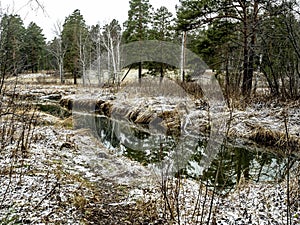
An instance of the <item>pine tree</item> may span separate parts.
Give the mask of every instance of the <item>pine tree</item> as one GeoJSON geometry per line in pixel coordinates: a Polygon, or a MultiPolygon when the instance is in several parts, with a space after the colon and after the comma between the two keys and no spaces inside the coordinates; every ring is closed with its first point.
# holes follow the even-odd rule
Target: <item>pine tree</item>
{"type": "Polygon", "coordinates": [[[67,17],[63,25],[62,37],[62,41],[63,47],[66,51],[64,62],[65,63],[64,67],[72,73],[74,80],[74,84],[77,84],[77,78],[80,74],[81,68],[81,58],[82,48],[85,40],[88,35],[88,30],[83,17],[77,8],[71,15],[67,17]]]}
{"type": "Polygon", "coordinates": [[[173,15],[165,6],[161,6],[163,7],[158,8],[154,13],[152,21],[152,32],[151,39],[166,41],[170,41],[173,39],[174,35],[174,20],[173,15]]]}
{"type": "MultiPolygon", "coordinates": [[[[152,17],[151,13],[152,9],[152,7],[149,2],[149,0],[132,0],[128,3],[130,4],[130,8],[128,12],[128,19],[124,24],[125,30],[123,33],[123,39],[125,43],[133,42],[134,41],[139,41],[148,40],[149,38],[150,32],[150,25],[152,17]]],[[[142,73],[142,62],[138,62],[138,75],[139,81],[141,81],[142,73]]]]}
{"type": "Polygon", "coordinates": [[[25,39],[25,46],[24,51],[26,55],[26,67],[31,69],[32,73],[37,72],[42,67],[41,65],[43,61],[44,56],[46,47],[45,38],[40,27],[35,24],[35,23],[31,22],[27,28],[26,31],[24,41],[25,39]]]}
{"type": "Polygon", "coordinates": [[[252,84],[255,62],[254,58],[255,56],[255,48],[257,40],[257,28],[259,24],[259,13],[263,8],[267,8],[268,4],[271,4],[271,1],[263,1],[255,0],[247,1],[219,0],[221,1],[205,0],[196,1],[188,0],[180,0],[181,5],[178,11],[178,25],[179,29],[186,31],[212,25],[217,20],[227,20],[233,21],[236,25],[236,30],[239,36],[241,37],[239,41],[243,52],[243,58],[241,64],[243,65],[242,72],[242,78],[241,93],[246,97],[250,96],[252,88],[252,84]]]}
{"type": "Polygon", "coordinates": [[[24,37],[25,30],[22,19],[17,15],[4,15],[1,21],[0,25],[1,29],[0,50],[0,54],[1,76],[9,74],[17,75],[24,67],[24,58],[23,53],[24,45],[24,41],[23,37],[24,37]]]}
{"type": "Polygon", "coordinates": [[[125,30],[123,36],[124,40],[126,43],[134,41],[148,40],[149,34],[151,19],[152,15],[151,14],[152,7],[149,2],[149,0],[132,0],[128,3],[130,4],[130,8],[128,12],[128,19],[124,24],[125,30]]]}
{"type": "MultiPolygon", "coordinates": [[[[175,35],[174,24],[174,18],[171,12],[164,6],[162,6],[154,11],[151,23],[150,39],[152,40],[167,41],[173,41],[175,35]]],[[[148,63],[149,70],[150,70],[152,75],[157,75],[159,72],[161,77],[163,77],[164,70],[171,67],[163,63],[151,62],[152,63],[148,63]]],[[[161,49],[161,53],[160,53],[163,58],[166,59],[171,55],[167,52],[164,51],[167,50],[163,48],[159,48],[161,49]]]]}

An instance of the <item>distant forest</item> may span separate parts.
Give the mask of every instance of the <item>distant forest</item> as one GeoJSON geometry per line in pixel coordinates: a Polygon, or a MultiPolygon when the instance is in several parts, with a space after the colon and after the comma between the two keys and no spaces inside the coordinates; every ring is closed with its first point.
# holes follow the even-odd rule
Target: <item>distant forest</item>
{"type": "Polygon", "coordinates": [[[60,80],[63,84],[67,76],[73,77],[75,85],[78,78],[84,78],[86,72],[93,66],[102,63],[98,60],[103,52],[107,52],[108,70],[113,78],[119,69],[118,52],[121,44],[146,40],[158,40],[171,42],[182,45],[199,55],[216,74],[227,96],[240,96],[249,97],[257,94],[259,80],[264,80],[267,95],[288,99],[299,99],[300,61],[300,2],[295,0],[249,0],[245,1],[223,0],[180,0],[180,4],[176,6],[176,16],[172,14],[165,6],[155,9],[150,5],[149,0],[129,0],[130,6],[127,20],[122,24],[115,19],[103,26],[96,24],[88,27],[80,10],[76,10],[61,23],[55,24],[55,38],[47,43],[42,29],[33,22],[26,27],[19,15],[1,14],[0,31],[0,70],[2,81],[7,77],[16,75],[23,72],[55,71],[60,76],[60,80]]]}

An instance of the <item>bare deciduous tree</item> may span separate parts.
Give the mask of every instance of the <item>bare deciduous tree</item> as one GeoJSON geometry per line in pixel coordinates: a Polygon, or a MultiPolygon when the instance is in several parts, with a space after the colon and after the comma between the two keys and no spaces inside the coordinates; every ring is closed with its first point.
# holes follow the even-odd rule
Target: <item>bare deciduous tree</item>
{"type": "Polygon", "coordinates": [[[120,70],[120,47],[122,35],[121,34],[121,30],[120,26],[116,20],[114,20],[109,24],[105,26],[104,27],[104,31],[102,37],[102,43],[108,53],[108,63],[109,63],[108,67],[109,71],[111,66],[112,66],[113,69],[112,78],[114,84],[117,79],[118,82],[118,76],[117,78],[118,73],[120,70]],[[110,67],[110,60],[113,63],[110,67]]]}
{"type": "Polygon", "coordinates": [[[62,23],[59,21],[58,20],[54,27],[54,32],[56,36],[52,43],[52,44],[49,49],[50,53],[55,57],[57,64],[59,68],[59,72],[60,80],[62,84],[65,83],[64,70],[64,66],[63,68],[64,62],[64,57],[66,52],[66,48],[63,46],[62,41],[61,35],[62,33],[62,23]]]}

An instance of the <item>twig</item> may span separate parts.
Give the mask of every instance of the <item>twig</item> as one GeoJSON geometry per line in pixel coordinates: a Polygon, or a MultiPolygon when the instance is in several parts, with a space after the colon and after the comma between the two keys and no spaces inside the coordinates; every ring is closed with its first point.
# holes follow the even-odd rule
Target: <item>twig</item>
{"type": "Polygon", "coordinates": [[[55,186],[43,197],[40,201],[33,209],[34,210],[38,208],[47,197],[51,195],[60,184],[59,182],[56,182],[55,186]]]}
{"type": "Polygon", "coordinates": [[[201,206],[200,205],[202,193],[202,183],[200,183],[199,190],[197,197],[197,199],[194,210],[192,216],[192,218],[194,218],[196,214],[196,212],[197,214],[197,218],[196,221],[198,221],[198,217],[200,215],[198,215],[199,213],[197,213],[198,212],[201,206]]]}
{"type": "Polygon", "coordinates": [[[219,165],[217,170],[216,173],[215,181],[212,195],[210,204],[209,213],[208,219],[207,221],[207,225],[211,224],[210,223],[210,220],[212,212],[213,205],[214,203],[214,199],[216,191],[216,188],[218,180],[220,167],[221,162],[219,162],[219,165]]]}
{"type": "Polygon", "coordinates": [[[206,190],[205,191],[204,200],[202,206],[202,210],[200,220],[200,224],[202,224],[203,223],[204,213],[205,206],[207,198],[208,192],[208,184],[209,182],[207,177],[206,190]]]}
{"type": "Polygon", "coordinates": [[[288,157],[287,168],[287,225],[291,225],[291,219],[290,202],[290,162],[291,150],[289,144],[289,133],[288,128],[287,113],[285,108],[283,112],[284,122],[286,138],[286,144],[288,157]]]}

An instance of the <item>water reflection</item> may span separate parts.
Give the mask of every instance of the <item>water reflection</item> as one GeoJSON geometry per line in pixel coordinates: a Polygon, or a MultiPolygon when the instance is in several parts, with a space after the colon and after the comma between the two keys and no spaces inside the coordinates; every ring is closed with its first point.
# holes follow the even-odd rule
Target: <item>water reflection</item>
{"type": "MultiPolygon", "coordinates": [[[[210,185],[215,185],[222,190],[227,190],[235,186],[241,179],[256,181],[274,181],[284,179],[287,159],[260,149],[250,149],[246,147],[237,147],[232,144],[223,145],[218,154],[212,162],[207,170],[203,171],[200,165],[201,160],[205,157],[207,141],[204,137],[191,137],[187,136],[178,138],[150,132],[147,126],[138,126],[128,121],[113,120],[103,116],[92,116],[95,128],[96,135],[106,147],[133,160],[135,160],[146,166],[153,165],[159,169],[169,169],[172,167],[172,172],[176,171],[180,173],[195,179],[207,180],[210,185]]],[[[80,121],[89,121],[82,118],[80,121]]],[[[85,117],[91,117],[91,115],[85,115],[85,117]]]]}
{"type": "MultiPolygon", "coordinates": [[[[242,180],[250,180],[255,182],[264,181],[277,181],[282,180],[285,176],[285,166],[287,163],[287,159],[266,151],[256,150],[250,150],[246,148],[229,146],[223,146],[224,148],[218,155],[213,162],[208,170],[204,174],[203,178],[209,179],[211,185],[216,184],[218,188],[224,189],[225,190],[229,188],[233,187],[242,180]],[[218,177],[216,175],[218,170],[218,177]]],[[[194,160],[197,161],[197,158],[202,156],[196,154],[194,160]]],[[[192,174],[192,177],[196,179],[198,177],[192,174]]]]}

